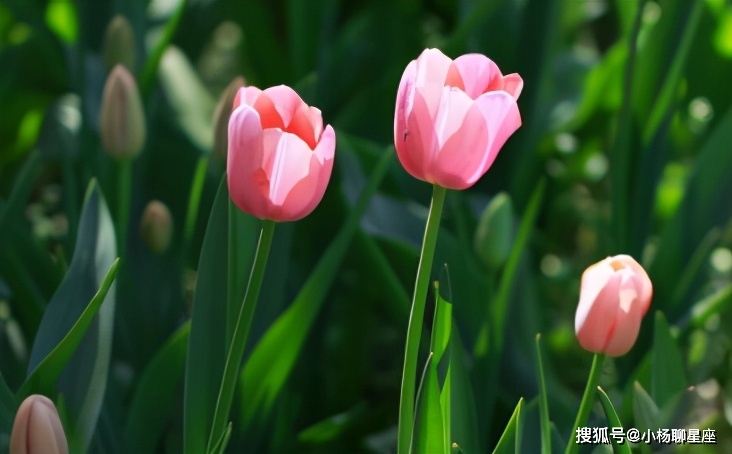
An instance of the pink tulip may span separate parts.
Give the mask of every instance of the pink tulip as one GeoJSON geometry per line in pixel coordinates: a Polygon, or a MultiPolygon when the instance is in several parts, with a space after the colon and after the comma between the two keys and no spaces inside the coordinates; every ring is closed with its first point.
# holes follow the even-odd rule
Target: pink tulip
{"type": "Polygon", "coordinates": [[[613,257],[609,257],[587,268],[582,277],[580,299],[575,318],[575,327],[576,335],[581,346],[588,351],[615,357],[624,355],[631,349],[637,339],[642,319],[650,307],[653,291],[651,282],[645,270],[629,255],[619,255],[613,257]]]}
{"type": "Polygon", "coordinates": [[[467,189],[488,171],[504,142],[522,125],[517,101],[524,83],[518,74],[503,75],[495,63],[481,54],[467,54],[452,60],[437,49],[426,49],[419,57],[408,65],[403,75],[398,89],[395,113],[394,139],[396,151],[402,166],[415,178],[451,189],[467,189]]]}
{"type": "Polygon", "coordinates": [[[55,406],[51,400],[41,395],[31,395],[23,401],[17,412],[10,439],[10,454],[68,454],[67,442],[61,422],[55,406]]]}
{"type": "Polygon", "coordinates": [[[311,212],[322,199],[332,171],[336,141],[334,131],[329,124],[324,129],[320,110],[308,106],[292,88],[285,86],[278,86],[263,90],[253,87],[242,87],[237,93],[228,128],[229,141],[227,162],[228,184],[231,198],[239,209],[256,217],[276,221],[293,221],[303,218],[311,212]]]}

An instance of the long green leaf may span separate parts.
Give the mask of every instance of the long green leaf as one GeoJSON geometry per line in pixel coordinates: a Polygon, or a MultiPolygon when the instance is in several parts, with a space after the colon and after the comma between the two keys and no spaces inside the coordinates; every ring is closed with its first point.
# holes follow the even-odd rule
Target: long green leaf
{"type": "Polygon", "coordinates": [[[57,377],[57,390],[63,394],[72,423],[72,440],[79,439],[87,449],[93,436],[104,399],[111,354],[115,306],[115,293],[113,283],[117,267],[115,233],[111,217],[103,196],[96,182],[92,181],[89,186],[81,216],[75,251],[66,277],[49,303],[40,325],[31,354],[28,368],[30,375],[21,389],[26,391],[36,386],[48,391],[57,377]]]}
{"type": "MultiPolygon", "coordinates": [[[[616,428],[617,427],[623,427],[611,401],[608,396],[602,388],[598,386],[597,389],[598,396],[603,408],[610,427],[616,428]]],[[[616,454],[631,454],[631,450],[628,443],[619,443],[614,437],[610,437],[613,448],[613,452],[616,454]]]]}
{"type": "Polygon", "coordinates": [[[370,200],[388,169],[394,153],[385,152],[371,176],[358,201],[338,234],[328,248],[312,272],[290,307],[281,315],[264,335],[253,351],[241,375],[241,385],[243,390],[242,413],[246,422],[250,422],[256,413],[265,418],[272,409],[275,400],[291,371],[307,336],[311,329],[337,273],[337,270],[358,227],[358,223],[370,200]]]}
{"type": "Polygon", "coordinates": [[[124,438],[126,445],[127,452],[134,452],[140,454],[153,453],[158,445],[173,408],[175,393],[178,384],[183,377],[188,339],[191,325],[189,321],[181,326],[160,349],[148,364],[139,380],[129,408],[124,438]]]}
{"type": "Polygon", "coordinates": [[[521,413],[524,401],[522,397],[518,403],[501,436],[492,454],[519,454],[519,452],[516,448],[519,442],[521,434],[520,424],[521,420],[521,413]]]}
{"type": "Polygon", "coordinates": [[[414,430],[412,434],[412,445],[411,452],[416,454],[423,453],[448,454],[449,450],[448,442],[445,438],[445,428],[440,401],[440,391],[437,374],[437,362],[431,352],[427,360],[417,397],[417,403],[415,409],[415,419],[414,430]]]}
{"type": "Polygon", "coordinates": [[[192,313],[186,363],[184,397],[184,452],[188,454],[204,453],[208,439],[215,404],[223,371],[228,344],[226,335],[227,317],[228,221],[229,199],[225,176],[221,181],[213,204],[202,247],[192,313]]]}
{"type": "Polygon", "coordinates": [[[654,329],[654,338],[651,363],[651,395],[658,406],[663,406],[669,398],[685,389],[687,385],[685,369],[682,356],[663,314],[660,311],[656,313],[654,329]]]}
{"type": "Polygon", "coordinates": [[[69,361],[73,355],[103,302],[116,276],[120,260],[116,259],[102,281],[101,286],[88,305],[68,332],[54,348],[35,367],[15,395],[17,400],[21,400],[31,394],[53,395],[55,391],[55,384],[69,361]]]}
{"type": "Polygon", "coordinates": [[[537,333],[535,342],[537,363],[539,396],[540,429],[541,431],[541,450],[542,454],[551,454],[551,426],[549,416],[547,392],[542,358],[541,339],[541,335],[537,333]]]}

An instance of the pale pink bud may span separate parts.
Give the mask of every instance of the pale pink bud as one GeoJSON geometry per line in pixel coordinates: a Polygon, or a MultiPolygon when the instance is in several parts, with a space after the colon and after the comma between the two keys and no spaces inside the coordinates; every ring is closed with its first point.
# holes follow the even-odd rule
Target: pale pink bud
{"type": "Polygon", "coordinates": [[[104,148],[112,156],[117,159],[126,159],[133,158],[139,154],[143,147],[146,134],[145,118],[142,103],[135,79],[123,65],[116,65],[108,77],[104,89],[100,117],[100,132],[104,148]]]}
{"type": "Polygon", "coordinates": [[[46,397],[41,395],[31,395],[23,401],[17,412],[10,439],[10,454],[68,454],[68,447],[64,431],[54,403],[46,397]]]}
{"type": "Polygon", "coordinates": [[[170,212],[166,205],[159,201],[153,200],[148,203],[145,208],[142,217],[140,225],[140,234],[145,244],[153,253],[160,254],[167,250],[171,241],[173,226],[172,217],[170,212]]]}
{"type": "Polygon", "coordinates": [[[467,54],[452,60],[437,49],[426,49],[417,59],[409,63],[401,79],[397,94],[394,128],[394,143],[399,160],[407,172],[418,179],[450,189],[465,189],[476,183],[489,169],[504,143],[522,125],[517,101],[523,86],[522,78],[517,74],[503,75],[495,63],[482,54],[467,54]]]}
{"type": "Polygon", "coordinates": [[[276,221],[292,221],[300,219],[311,213],[322,199],[332,171],[336,141],[334,131],[329,124],[324,128],[320,110],[307,105],[292,88],[282,85],[263,90],[253,87],[240,88],[236,96],[228,128],[229,136],[227,165],[227,180],[231,198],[239,209],[256,217],[276,221]]]}
{"type": "Polygon", "coordinates": [[[653,291],[651,282],[645,270],[629,255],[619,255],[613,257],[609,257],[587,268],[582,277],[579,303],[575,319],[575,330],[580,346],[593,353],[602,353],[614,357],[625,355],[632,347],[638,336],[642,319],[650,307],[653,291]]]}

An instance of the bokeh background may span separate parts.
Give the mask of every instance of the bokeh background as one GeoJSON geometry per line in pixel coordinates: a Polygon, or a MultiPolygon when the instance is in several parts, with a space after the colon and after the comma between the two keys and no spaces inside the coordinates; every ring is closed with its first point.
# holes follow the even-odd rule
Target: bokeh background
{"type": "MultiPolygon", "coordinates": [[[[148,133],[144,150],[134,164],[130,226],[117,283],[114,330],[105,388],[95,396],[101,406],[88,452],[182,452],[185,341],[171,341],[190,317],[197,277],[208,264],[199,261],[211,209],[226,164],[214,147],[214,109],[226,86],[238,75],[257,87],[292,85],[336,130],[338,142],[334,172],[323,202],[308,219],[279,226],[250,338],[248,356],[274,321],[289,307],[348,216],[381,155],[392,151],[395,92],[404,67],[427,47],[437,47],[451,57],[479,51],[495,61],[504,73],[519,72],[525,83],[519,102],[524,125],[510,139],[485,177],[469,191],[448,193],[433,274],[453,309],[474,407],[466,427],[474,428],[464,452],[492,452],[520,396],[532,407],[524,423],[524,452],[538,452],[529,435],[537,432],[535,335],[541,331],[551,416],[559,440],[567,440],[592,358],[575,343],[573,323],[582,270],[609,255],[630,254],[646,267],[654,284],[655,297],[635,348],[626,356],[609,363],[602,381],[627,427],[643,427],[645,395],[678,427],[715,428],[718,446],[674,446],[673,452],[729,452],[732,435],[732,364],[730,354],[732,276],[732,4],[724,0],[432,0],[186,0],[0,0],[0,372],[9,393],[21,388],[44,311],[63,279],[75,250],[85,192],[94,177],[114,214],[118,184],[114,161],[105,154],[98,135],[101,94],[109,69],[104,60],[104,32],[115,14],[125,16],[134,30],[134,67],[144,103],[148,133]],[[151,254],[140,238],[138,224],[145,205],[155,198],[170,207],[174,226],[172,247],[162,255],[151,254]],[[511,200],[503,227],[480,233],[478,225],[487,204],[502,192],[511,200]],[[139,404],[142,377],[164,350],[170,362],[150,373],[157,381],[139,404]],[[654,347],[665,319],[671,328],[673,351],[667,354],[654,347]],[[191,220],[189,196],[198,172],[203,176],[200,203],[191,220]]],[[[313,322],[302,324],[302,333],[268,352],[271,368],[259,380],[281,377],[281,383],[245,423],[246,384],[234,405],[230,452],[383,453],[394,451],[402,360],[409,307],[431,187],[410,177],[394,158],[326,290],[323,304],[304,305],[313,322]]],[[[0,412],[0,451],[7,446],[12,414],[0,412]]],[[[606,426],[599,412],[590,423],[606,426]]]]}

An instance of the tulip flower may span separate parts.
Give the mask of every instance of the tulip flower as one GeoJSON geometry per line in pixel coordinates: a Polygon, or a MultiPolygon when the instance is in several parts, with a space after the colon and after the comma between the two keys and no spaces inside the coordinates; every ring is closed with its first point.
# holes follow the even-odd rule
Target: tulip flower
{"type": "Polygon", "coordinates": [[[580,299],[576,314],[575,323],[576,335],[581,346],[591,352],[605,354],[612,357],[622,356],[630,350],[637,339],[642,318],[648,311],[652,297],[652,284],[646,272],[632,257],[625,255],[611,256],[587,268],[582,277],[580,299]]]}
{"type": "Polygon", "coordinates": [[[56,408],[52,401],[43,395],[31,395],[23,401],[17,412],[10,439],[10,454],[68,454],[68,446],[62,425],[56,408]]]}
{"type": "Polygon", "coordinates": [[[452,60],[437,49],[428,49],[406,67],[398,89],[395,113],[394,139],[397,155],[403,167],[415,178],[450,189],[465,189],[471,186],[488,171],[503,144],[521,125],[520,113],[516,102],[523,87],[522,78],[517,74],[503,75],[495,63],[481,54],[467,54],[452,60]]]}
{"type": "Polygon", "coordinates": [[[231,198],[239,209],[258,218],[280,222],[298,220],[309,214],[322,199],[332,171],[335,147],[335,133],[330,124],[324,128],[320,110],[308,106],[292,88],[285,86],[278,86],[263,90],[253,87],[242,87],[237,93],[228,128],[229,134],[227,164],[227,179],[231,198]]]}

